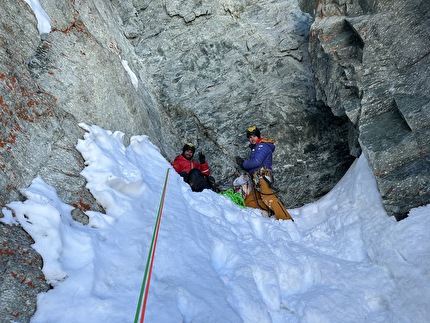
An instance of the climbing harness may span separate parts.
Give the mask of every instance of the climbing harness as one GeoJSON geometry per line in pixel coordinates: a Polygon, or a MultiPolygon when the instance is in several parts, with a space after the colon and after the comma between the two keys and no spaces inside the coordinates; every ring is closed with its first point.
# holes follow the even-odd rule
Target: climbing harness
{"type": "Polygon", "coordinates": [[[169,172],[170,168],[168,168],[166,174],[162,195],[160,201],[157,218],[155,224],[150,247],[148,254],[146,266],[144,276],[142,283],[138,302],[138,306],[136,311],[134,323],[140,323],[144,322],[144,319],[149,288],[151,277],[153,265],[158,236],[164,202],[169,172]],[[143,304],[141,303],[143,298],[143,304]]]}
{"type": "Polygon", "coordinates": [[[269,170],[264,166],[262,167],[256,171],[254,173],[252,177],[254,185],[254,187],[263,195],[267,195],[263,193],[262,193],[260,189],[260,183],[261,179],[262,179],[267,182],[267,183],[272,190],[276,193],[274,189],[273,188],[274,182],[274,178],[272,173],[273,172],[269,170]]]}

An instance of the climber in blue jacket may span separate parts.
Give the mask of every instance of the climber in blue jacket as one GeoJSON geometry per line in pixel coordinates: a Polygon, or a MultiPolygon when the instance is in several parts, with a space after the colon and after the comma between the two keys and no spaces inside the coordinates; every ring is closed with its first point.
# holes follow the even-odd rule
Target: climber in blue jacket
{"type": "Polygon", "coordinates": [[[253,181],[253,191],[245,199],[245,204],[249,207],[259,208],[273,213],[277,219],[289,220],[293,220],[291,216],[282,203],[277,197],[272,187],[274,182],[272,171],[272,156],[275,149],[275,143],[273,139],[267,139],[261,136],[260,130],[255,125],[248,128],[246,132],[247,138],[249,139],[251,152],[248,160],[245,160],[237,155],[236,161],[239,166],[249,174],[253,181]]]}

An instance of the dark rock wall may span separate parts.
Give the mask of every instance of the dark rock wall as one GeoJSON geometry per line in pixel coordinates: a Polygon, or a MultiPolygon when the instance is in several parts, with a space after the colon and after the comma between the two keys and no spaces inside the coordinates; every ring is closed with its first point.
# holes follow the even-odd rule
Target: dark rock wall
{"type": "MultiPolygon", "coordinates": [[[[386,211],[398,218],[403,218],[412,207],[428,204],[430,199],[430,135],[430,3],[426,1],[406,1],[402,0],[388,1],[328,1],[319,1],[311,31],[309,50],[315,75],[315,83],[318,98],[331,108],[334,114],[339,116],[346,115],[356,131],[350,144],[353,154],[360,148],[367,157],[374,172],[386,211]]],[[[309,6],[309,1],[303,1],[303,7],[309,6]]]]}

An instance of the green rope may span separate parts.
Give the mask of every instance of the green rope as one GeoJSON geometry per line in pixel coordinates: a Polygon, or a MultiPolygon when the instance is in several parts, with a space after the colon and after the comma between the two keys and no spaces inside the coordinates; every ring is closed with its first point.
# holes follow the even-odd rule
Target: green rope
{"type": "Polygon", "coordinates": [[[231,188],[219,194],[230,198],[233,202],[241,207],[246,207],[244,200],[241,194],[237,192],[233,192],[235,191],[231,188]]]}
{"type": "Polygon", "coordinates": [[[170,168],[168,168],[166,172],[162,195],[160,201],[158,212],[155,224],[150,247],[148,254],[147,261],[138,302],[138,306],[136,310],[135,318],[134,323],[143,322],[144,317],[146,308],[147,295],[148,295],[153,262],[157,243],[158,235],[161,219],[167,185],[168,177],[170,168]],[[143,304],[141,303],[143,299],[143,304]],[[140,315],[140,320],[138,319],[140,315]]]}

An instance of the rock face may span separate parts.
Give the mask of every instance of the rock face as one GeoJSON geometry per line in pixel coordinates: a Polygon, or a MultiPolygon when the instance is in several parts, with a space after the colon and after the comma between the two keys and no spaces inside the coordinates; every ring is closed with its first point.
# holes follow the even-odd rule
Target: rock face
{"type": "MultiPolygon", "coordinates": [[[[66,202],[76,206],[75,218],[84,220],[83,212],[90,207],[100,210],[84,187],[85,183],[79,174],[83,166],[82,158],[75,148],[77,141],[83,134],[77,123],[100,124],[108,129],[119,130],[129,134],[146,133],[163,149],[164,143],[157,139],[163,137],[161,123],[161,112],[153,113],[157,106],[144,84],[135,89],[122,63],[119,46],[113,35],[101,33],[110,27],[106,21],[115,24],[114,20],[107,19],[103,14],[108,8],[94,6],[86,8],[86,23],[79,19],[78,8],[63,4],[52,4],[56,8],[51,11],[47,9],[54,24],[52,32],[48,35],[39,36],[33,11],[24,1],[1,5],[0,12],[3,17],[9,17],[0,27],[0,58],[0,82],[1,128],[0,147],[1,151],[0,196],[3,205],[12,200],[20,200],[19,188],[27,187],[34,176],[39,175],[54,186],[66,202]],[[92,30],[86,27],[92,22],[98,26],[92,30]],[[92,16],[91,10],[96,8],[101,11],[92,16]]],[[[112,34],[119,30],[112,28],[112,34]]],[[[168,120],[163,123],[168,125],[168,120]]]]}
{"type": "MultiPolygon", "coordinates": [[[[351,143],[352,153],[360,147],[368,159],[376,177],[377,183],[387,212],[399,218],[403,218],[412,207],[428,204],[430,199],[430,52],[430,3],[426,1],[406,1],[402,0],[386,1],[359,1],[327,0],[319,2],[311,32],[309,50],[315,75],[317,98],[323,101],[338,116],[346,115],[354,127],[356,135],[351,143]]],[[[313,1],[303,1],[303,8],[313,1]]]]}
{"type": "MultiPolygon", "coordinates": [[[[248,155],[245,128],[256,123],[264,136],[276,138],[274,170],[280,197],[289,209],[314,200],[328,192],[344,174],[354,159],[363,151],[373,167],[387,211],[401,217],[412,207],[429,202],[429,53],[429,5],[424,1],[375,0],[321,1],[316,8],[314,0],[300,0],[300,5],[316,17],[313,24],[311,15],[302,12],[295,1],[278,0],[158,1],[149,0],[73,1],[39,0],[51,20],[51,33],[40,35],[34,13],[25,0],[7,1],[0,6],[0,16],[9,18],[0,22],[0,202],[5,208],[8,202],[22,199],[20,192],[38,175],[55,188],[63,201],[75,207],[74,219],[86,223],[86,210],[103,211],[86,189],[80,173],[84,165],[75,147],[83,132],[78,125],[82,122],[125,133],[125,141],[130,135],[147,134],[167,159],[173,159],[185,142],[191,141],[204,151],[216,179],[231,183],[236,172],[234,157],[248,155]]],[[[0,312],[0,321],[27,322],[34,310],[36,293],[49,288],[42,282],[30,291],[21,289],[24,277],[18,281],[9,277],[2,285],[0,298],[6,311],[0,312]],[[17,313],[14,301],[25,311],[17,313]]],[[[22,230],[1,224],[0,243],[4,246],[13,243],[28,251],[31,242],[22,230]]],[[[0,258],[0,272],[14,272],[21,259],[2,252],[0,258]]],[[[34,283],[41,274],[40,259],[32,262],[25,279],[34,283]]]]}
{"type": "Polygon", "coordinates": [[[112,1],[119,14],[124,32],[135,52],[142,60],[156,90],[156,95],[179,135],[176,144],[175,155],[186,141],[192,141],[206,153],[215,178],[232,182],[235,171],[234,157],[239,154],[243,157],[249,155],[245,129],[254,123],[261,128],[262,135],[276,138],[275,171],[281,197],[290,208],[313,200],[329,191],[342,175],[352,162],[347,143],[348,122],[346,117],[337,117],[321,102],[316,102],[307,48],[311,20],[309,15],[303,14],[293,2],[279,1],[225,1],[198,2],[171,1],[167,2],[149,1],[139,6],[134,3],[119,1],[112,1]]]}
{"type": "Polygon", "coordinates": [[[0,225],[0,266],[1,270],[0,291],[0,318],[1,322],[29,322],[36,306],[36,294],[46,291],[49,287],[40,269],[42,262],[40,255],[28,245],[33,242],[26,232],[21,228],[0,225]]]}
{"type": "Polygon", "coordinates": [[[97,2],[91,1],[62,2],[40,1],[51,20],[52,31],[39,37],[34,16],[30,7],[22,1],[3,6],[4,15],[12,18],[2,26],[2,52],[0,88],[2,97],[2,148],[0,182],[3,205],[20,197],[19,189],[27,186],[37,174],[56,188],[66,203],[76,206],[74,217],[85,222],[84,211],[90,208],[100,209],[86,190],[79,173],[82,168],[82,160],[74,148],[82,133],[78,126],[80,122],[99,125],[107,129],[123,131],[127,136],[146,133],[168,159],[173,159],[186,141],[191,141],[204,150],[216,179],[232,182],[235,171],[234,155],[241,154],[244,158],[248,153],[245,129],[252,124],[257,124],[265,136],[276,138],[275,170],[280,194],[289,208],[311,201],[329,191],[352,162],[347,143],[348,122],[346,117],[336,117],[323,103],[316,100],[307,48],[311,17],[299,10],[296,4],[283,1],[218,1],[199,3],[176,1],[126,1],[97,2]]]}

